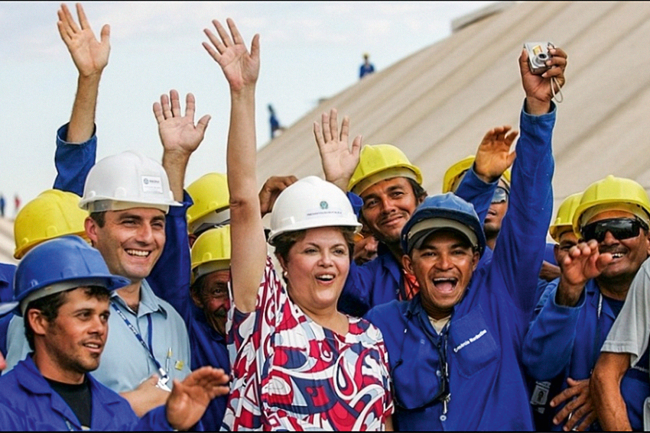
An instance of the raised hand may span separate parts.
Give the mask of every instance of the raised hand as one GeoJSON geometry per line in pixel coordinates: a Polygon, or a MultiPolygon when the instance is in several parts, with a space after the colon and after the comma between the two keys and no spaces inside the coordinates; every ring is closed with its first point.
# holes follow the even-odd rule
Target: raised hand
{"type": "Polygon", "coordinates": [[[65,4],[62,4],[60,9],[57,12],[59,20],[57,24],[60,36],[66,45],[70,53],[74,63],[81,76],[86,76],[99,75],[108,63],[110,48],[110,26],[107,24],[102,27],[100,35],[100,41],[97,40],[89,24],[83,8],[78,2],[76,8],[79,20],[79,24],[76,23],[71,13],[65,4]]]}
{"type": "Polygon", "coordinates": [[[561,87],[564,86],[566,80],[564,74],[567,64],[567,54],[560,48],[555,47],[549,49],[549,53],[552,57],[546,62],[549,69],[540,75],[531,74],[528,62],[528,53],[524,48],[519,58],[520,73],[522,79],[522,83],[527,99],[527,109],[530,114],[538,115],[547,113],[554,94],[559,92],[561,87]]]}
{"type": "Polygon", "coordinates": [[[512,164],[517,154],[510,151],[512,145],[518,134],[517,130],[513,132],[511,126],[505,125],[493,128],[485,134],[478,148],[474,164],[474,169],[477,175],[484,180],[493,181],[499,178],[512,164]]]}
{"type": "Polygon", "coordinates": [[[219,396],[228,394],[229,390],[228,383],[229,377],[223,370],[208,366],[204,366],[194,371],[181,382],[175,379],[171,393],[167,401],[166,408],[167,420],[172,427],[178,430],[188,430],[198,422],[203,415],[208,405],[212,399],[219,396]]]}
{"type": "Polygon", "coordinates": [[[259,34],[255,34],[252,40],[250,54],[233,20],[229,18],[226,21],[232,35],[229,34],[218,20],[211,21],[217,30],[218,36],[214,35],[209,29],[203,29],[211,43],[205,42],[201,43],[206,50],[221,67],[228,82],[233,92],[238,92],[256,83],[259,75],[260,61],[260,55],[259,34]]]}
{"type": "Polygon", "coordinates": [[[558,287],[556,301],[559,305],[572,306],[576,305],[587,281],[597,277],[612,260],[612,253],[599,253],[598,242],[593,239],[587,242],[580,242],[576,245],[571,247],[568,253],[559,264],[561,271],[560,281],[558,287]]]}
{"type": "Polygon", "coordinates": [[[316,120],[313,125],[313,130],[316,143],[318,147],[322,165],[326,180],[335,184],[345,192],[347,191],[348,184],[360,159],[360,151],[362,140],[361,134],[355,138],[350,146],[348,142],[350,119],[346,116],[344,117],[341,126],[340,135],[338,125],[337,110],[332,108],[329,113],[323,113],[321,119],[322,127],[316,120]]]}
{"type": "Polygon", "coordinates": [[[264,184],[259,193],[260,209],[262,217],[271,212],[275,202],[280,193],[289,186],[297,181],[296,177],[292,175],[287,176],[271,176],[264,184]]]}
{"type": "Polygon", "coordinates": [[[159,135],[165,151],[170,152],[181,152],[188,155],[195,151],[204,138],[205,132],[211,117],[209,115],[205,115],[194,125],[195,107],[195,99],[192,93],[188,93],[186,97],[186,104],[185,115],[182,115],[178,91],[172,89],[168,96],[165,94],[161,95],[160,102],[153,103],[153,110],[158,126],[159,135]]]}

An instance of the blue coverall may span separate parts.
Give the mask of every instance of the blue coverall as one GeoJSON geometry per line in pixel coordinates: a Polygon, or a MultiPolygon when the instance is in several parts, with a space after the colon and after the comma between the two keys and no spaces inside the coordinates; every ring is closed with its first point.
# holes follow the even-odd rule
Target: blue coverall
{"type": "Polygon", "coordinates": [[[381,330],[387,347],[396,398],[396,409],[393,419],[396,430],[534,430],[533,421],[526,381],[520,361],[521,344],[535,303],[534,297],[553,206],[551,178],[554,170],[551,141],[556,114],[554,103],[551,112],[540,116],[532,116],[522,111],[520,119],[521,136],[517,145],[517,158],[513,164],[511,199],[491,261],[475,270],[463,297],[453,309],[450,320],[439,335],[433,328],[421,303],[422,291],[410,302],[392,302],[372,308],[366,317],[381,330]]]}
{"type": "MultiPolygon", "coordinates": [[[[572,307],[558,305],[555,301],[559,279],[550,282],[535,309],[535,316],[530,325],[523,344],[522,359],[526,372],[531,378],[541,381],[561,380],[560,392],[568,387],[567,376],[577,381],[590,378],[602,345],[617,316],[612,310],[607,302],[603,302],[596,280],[588,281],[577,305],[572,307]]],[[[638,366],[648,367],[648,353],[646,352],[635,368],[629,368],[622,379],[621,392],[627,407],[627,412],[633,430],[643,430],[643,405],[645,398],[650,395],[650,386],[647,371],[639,370],[638,366]]],[[[561,431],[564,424],[551,426],[553,430],[561,431]]],[[[553,417],[564,405],[562,405],[548,416],[553,417]]],[[[600,430],[598,423],[593,423],[592,430],[600,430]]]]}
{"type": "Polygon", "coordinates": [[[13,279],[16,267],[15,265],[11,264],[4,263],[0,263],[0,302],[8,302],[12,301],[13,297],[13,279]]]}
{"type": "MultiPolygon", "coordinates": [[[[8,422],[12,425],[2,425],[2,430],[24,430],[32,428],[55,431],[81,430],[81,426],[74,412],[58,393],[53,390],[29,356],[24,360],[19,362],[12,371],[0,377],[0,404],[19,414],[27,414],[27,419],[5,416],[0,417],[3,422],[8,422]],[[19,425],[13,425],[14,421],[19,425]]],[[[174,431],[166,419],[166,409],[164,405],[153,409],[140,418],[133,411],[128,401],[87,374],[90,385],[92,399],[91,430],[106,431],[128,431],[132,430],[149,431],[174,431]]]]}

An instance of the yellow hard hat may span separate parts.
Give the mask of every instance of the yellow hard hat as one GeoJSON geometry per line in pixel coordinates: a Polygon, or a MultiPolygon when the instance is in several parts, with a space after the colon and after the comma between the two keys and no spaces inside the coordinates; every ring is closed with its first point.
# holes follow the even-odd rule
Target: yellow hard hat
{"type": "Polygon", "coordinates": [[[230,267],[231,253],[230,224],[214,228],[209,229],[198,236],[191,249],[191,269],[192,273],[191,277],[192,283],[201,276],[215,271],[228,269],[230,267]]]}
{"type": "Polygon", "coordinates": [[[366,145],[362,147],[360,154],[360,160],[348,184],[348,190],[358,195],[371,186],[379,181],[395,177],[405,177],[413,180],[422,185],[422,175],[419,168],[411,164],[405,154],[398,148],[389,144],[379,144],[377,145],[366,145]]]}
{"type": "Polygon", "coordinates": [[[88,212],[79,208],[80,197],[73,193],[54,189],[44,191],[24,206],[17,215],[14,222],[14,231],[15,247],[14,258],[21,259],[30,249],[44,241],[66,235],[79,235],[88,241],[85,231],[84,224],[88,212]]]}
{"type": "Polygon", "coordinates": [[[650,200],[646,191],[640,184],[633,180],[625,178],[614,177],[612,174],[606,177],[593,183],[584,190],[583,195],[578,206],[575,211],[572,222],[574,231],[577,236],[580,236],[580,229],[583,224],[599,213],[606,210],[622,210],[627,211],[639,217],[647,223],[650,222],[650,200]]]}
{"type": "Polygon", "coordinates": [[[214,224],[226,223],[229,218],[229,213],[216,216],[224,211],[229,209],[229,193],[226,174],[214,172],[205,174],[190,184],[186,189],[193,201],[193,205],[189,207],[187,211],[188,227],[188,232],[193,233],[207,222],[214,224]]]}
{"type": "Polygon", "coordinates": [[[579,192],[568,196],[564,200],[560,205],[557,211],[556,218],[549,228],[549,234],[556,242],[560,243],[559,237],[561,229],[572,229],[573,223],[573,217],[582,197],[583,193],[579,192]]]}
{"type": "MultiPolygon", "coordinates": [[[[457,162],[447,169],[443,178],[442,193],[455,192],[461,180],[464,173],[472,167],[475,159],[475,155],[470,155],[457,162]]],[[[502,177],[509,185],[511,182],[511,172],[509,168],[503,173],[502,177]]]]}

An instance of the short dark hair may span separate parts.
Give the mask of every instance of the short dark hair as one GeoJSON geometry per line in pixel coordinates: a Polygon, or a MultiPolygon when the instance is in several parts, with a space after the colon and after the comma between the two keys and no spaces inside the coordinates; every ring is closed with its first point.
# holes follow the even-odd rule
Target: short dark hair
{"type": "Polygon", "coordinates": [[[424,200],[427,196],[428,195],[426,191],[418,182],[413,179],[409,178],[407,178],[412,187],[413,191],[414,194],[418,203],[424,200]]]}
{"type": "MultiPolygon", "coordinates": [[[[68,290],[56,293],[34,300],[28,304],[23,315],[24,320],[25,334],[27,340],[32,351],[34,350],[34,332],[27,318],[27,312],[32,309],[40,310],[42,314],[46,319],[50,323],[57,318],[61,306],[66,302],[67,294],[76,288],[73,288],[68,290]]],[[[90,286],[85,288],[85,292],[87,296],[95,298],[99,300],[106,300],[110,298],[110,293],[105,287],[99,286],[90,286]]]]}
{"type": "Polygon", "coordinates": [[[205,275],[202,275],[193,282],[190,287],[190,293],[194,296],[200,299],[201,295],[201,294],[204,289],[206,285],[207,278],[206,278],[208,274],[203,274],[205,275]]]}
{"type": "Polygon", "coordinates": [[[100,228],[103,228],[105,224],[105,219],[106,211],[103,211],[99,212],[93,212],[89,214],[90,218],[94,220],[100,228]]]}

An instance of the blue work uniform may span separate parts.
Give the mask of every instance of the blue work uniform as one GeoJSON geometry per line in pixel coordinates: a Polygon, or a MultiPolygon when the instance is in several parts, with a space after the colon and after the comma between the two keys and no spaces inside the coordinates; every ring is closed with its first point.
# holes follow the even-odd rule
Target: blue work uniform
{"type": "Polygon", "coordinates": [[[435,331],[421,302],[422,291],[409,302],[394,301],[371,309],[366,317],[381,330],[387,347],[395,393],[396,410],[392,418],[396,430],[445,430],[460,431],[483,430],[534,430],[526,380],[519,360],[522,340],[535,304],[534,297],[543,256],[545,239],[553,207],[551,179],[554,169],[551,141],[556,111],[553,103],[551,113],[533,117],[522,110],[520,121],[521,134],[517,147],[517,158],[513,165],[511,199],[492,258],[489,262],[475,270],[463,297],[454,307],[449,321],[439,334],[435,331]]]}
{"type": "MultiPolygon", "coordinates": [[[[225,338],[210,326],[203,311],[195,305],[191,298],[190,291],[191,251],[189,247],[186,211],[193,203],[188,193],[184,192],[183,207],[170,207],[170,211],[167,217],[166,234],[168,239],[178,239],[179,247],[161,256],[154,269],[159,268],[161,272],[152,272],[148,280],[158,288],[157,295],[166,300],[177,310],[185,322],[189,333],[191,352],[191,369],[194,370],[204,366],[211,366],[222,369],[230,375],[230,363],[225,338]],[[175,284],[169,284],[167,275],[163,270],[171,267],[176,268],[176,276],[180,280],[175,284]]],[[[213,398],[201,420],[202,427],[207,431],[218,431],[221,426],[227,403],[228,395],[213,398]]]]}
{"type": "MultiPolygon", "coordinates": [[[[353,261],[350,266],[349,274],[338,302],[338,310],[355,317],[363,317],[372,307],[396,300],[404,300],[408,299],[405,292],[402,265],[393,255],[385,244],[380,241],[378,249],[378,256],[374,259],[359,266],[353,261]]],[[[486,183],[479,178],[472,167],[459,186],[457,195],[474,205],[480,221],[484,220],[488,212],[493,194],[498,182],[486,183]]],[[[347,194],[356,213],[360,212],[362,201],[358,195],[351,193],[347,194]]],[[[479,267],[490,260],[492,256],[492,250],[486,247],[485,251],[479,263],[479,267]]]]}
{"type": "MultiPolygon", "coordinates": [[[[528,375],[538,381],[561,381],[560,392],[568,387],[567,378],[581,380],[590,378],[594,367],[599,356],[601,347],[618,315],[603,298],[595,280],[588,280],[584,290],[576,306],[572,307],[557,305],[556,298],[559,279],[551,282],[542,296],[535,310],[535,316],[530,325],[524,340],[522,352],[522,361],[528,375]]],[[[636,367],[628,369],[622,380],[621,391],[631,425],[634,430],[643,430],[643,402],[650,393],[650,385],[647,372],[639,368],[648,368],[648,355],[646,351],[636,367]]],[[[548,417],[552,418],[564,405],[551,411],[548,417]]],[[[590,430],[602,430],[597,422],[591,425],[590,430]]],[[[564,423],[552,426],[552,430],[561,431],[564,423]]],[[[549,395],[551,399],[556,395],[549,395]]]]}
{"type": "MultiPolygon", "coordinates": [[[[0,417],[3,421],[8,421],[11,425],[2,425],[2,430],[25,430],[31,428],[54,431],[74,431],[82,428],[75,414],[61,396],[52,389],[29,356],[18,364],[12,372],[0,378],[0,405],[20,413],[28,414],[28,417],[20,420],[5,415],[0,417]]],[[[153,431],[170,431],[174,430],[167,420],[165,406],[160,406],[151,410],[140,419],[125,399],[99,382],[87,373],[92,399],[91,430],[106,431],[125,431],[130,430],[153,431]]]]}
{"type": "MultiPolygon", "coordinates": [[[[9,302],[13,300],[14,293],[13,292],[13,281],[16,268],[16,265],[10,264],[0,263],[0,302],[9,302]]],[[[14,314],[6,313],[0,317],[0,352],[4,357],[7,353],[7,330],[10,321],[14,314]]]]}
{"type": "Polygon", "coordinates": [[[0,302],[9,302],[13,300],[13,279],[16,268],[16,265],[5,263],[0,263],[0,302]]]}
{"type": "Polygon", "coordinates": [[[370,63],[366,65],[364,62],[360,67],[359,70],[359,78],[363,78],[364,76],[369,74],[374,73],[375,69],[373,64],[370,63]]]}

